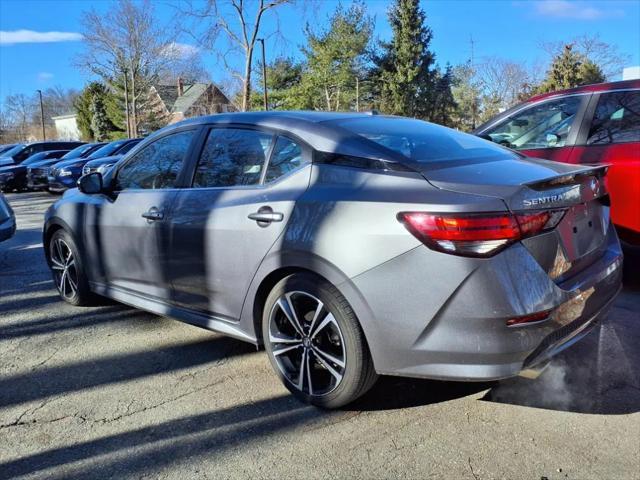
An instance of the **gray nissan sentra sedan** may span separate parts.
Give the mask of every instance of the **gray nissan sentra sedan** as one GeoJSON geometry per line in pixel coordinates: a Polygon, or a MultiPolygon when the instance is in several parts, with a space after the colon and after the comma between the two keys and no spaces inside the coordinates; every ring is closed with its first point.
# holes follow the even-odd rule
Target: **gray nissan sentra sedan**
{"type": "Polygon", "coordinates": [[[276,373],[297,397],[328,409],[351,402],[369,389],[379,374],[471,381],[494,380],[537,371],[555,354],[588,333],[603,317],[621,286],[621,249],[610,219],[604,167],[576,166],[526,158],[487,141],[415,119],[351,113],[271,112],[224,114],[193,119],[167,127],[142,142],[105,175],[90,173],[47,211],[44,229],[45,252],[61,297],[70,304],[85,305],[102,296],[264,346],[276,373]]]}

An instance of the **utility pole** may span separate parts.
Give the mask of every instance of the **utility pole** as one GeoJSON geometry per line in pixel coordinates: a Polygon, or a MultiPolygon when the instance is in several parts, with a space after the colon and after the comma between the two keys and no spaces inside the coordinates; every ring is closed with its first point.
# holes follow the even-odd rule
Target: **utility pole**
{"type": "Polygon", "coordinates": [[[359,77],[356,76],[356,112],[359,112],[359,77]]]}
{"type": "Polygon", "coordinates": [[[127,138],[131,138],[131,132],[129,114],[129,108],[128,87],[127,70],[125,67],[124,72],[124,90],[125,104],[125,108],[126,126],[127,138]]]}
{"type": "Polygon", "coordinates": [[[43,141],[47,140],[46,139],[45,131],[44,116],[42,94],[41,90],[37,90],[39,97],[40,108],[41,118],[42,138],[43,141]]]}
{"type": "Polygon", "coordinates": [[[263,84],[264,110],[267,111],[268,109],[268,104],[267,81],[266,70],[265,49],[264,38],[260,38],[256,40],[261,43],[262,51],[262,62],[263,80],[263,84]]]}

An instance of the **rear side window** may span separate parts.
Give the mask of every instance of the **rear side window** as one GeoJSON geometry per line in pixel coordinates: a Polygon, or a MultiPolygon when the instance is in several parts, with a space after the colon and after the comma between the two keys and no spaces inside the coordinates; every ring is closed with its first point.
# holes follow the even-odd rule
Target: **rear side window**
{"type": "Polygon", "coordinates": [[[154,189],[173,188],[194,135],[194,129],[164,136],[145,147],[136,154],[117,172],[117,190],[136,189],[154,189]]]}
{"type": "Polygon", "coordinates": [[[601,94],[593,118],[587,141],[587,145],[598,145],[616,143],[636,142],[640,141],[640,91],[626,91],[601,94]]]}
{"type": "Polygon", "coordinates": [[[303,153],[301,147],[293,141],[283,137],[279,137],[274,147],[265,176],[265,182],[270,182],[275,180],[306,163],[303,158],[303,153]]]}
{"type": "Polygon", "coordinates": [[[460,159],[468,159],[488,157],[498,157],[515,158],[515,154],[490,142],[477,137],[444,127],[418,120],[396,117],[376,117],[371,117],[341,120],[332,123],[374,142],[383,147],[401,154],[411,160],[420,163],[427,163],[460,159]]]}
{"type": "Polygon", "coordinates": [[[259,183],[262,171],[272,140],[272,135],[265,133],[251,130],[228,128],[215,128],[210,130],[195,172],[193,184],[194,187],[222,187],[255,185],[259,183]]]}

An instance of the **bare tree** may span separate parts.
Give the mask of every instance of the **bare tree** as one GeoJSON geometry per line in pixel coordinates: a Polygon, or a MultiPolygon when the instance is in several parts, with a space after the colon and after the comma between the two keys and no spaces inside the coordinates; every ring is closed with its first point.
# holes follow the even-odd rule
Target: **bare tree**
{"type": "Polygon", "coordinates": [[[531,76],[525,65],[501,58],[497,57],[485,57],[481,63],[477,64],[476,70],[476,74],[484,96],[491,98],[493,102],[497,103],[500,109],[505,109],[513,105],[519,101],[521,93],[530,82],[531,76]]]}
{"type": "Polygon", "coordinates": [[[252,67],[254,50],[260,31],[265,14],[283,4],[291,4],[294,0],[207,0],[205,5],[195,4],[190,0],[185,0],[183,4],[185,8],[179,7],[182,12],[204,25],[203,33],[193,35],[204,48],[214,49],[217,42],[222,36],[226,46],[220,57],[225,65],[242,84],[241,89],[241,110],[246,111],[250,106],[252,67]],[[239,54],[243,55],[243,65],[239,70],[227,60],[239,54]]]}
{"type": "Polygon", "coordinates": [[[105,83],[113,88],[116,83],[124,83],[125,78],[128,85],[124,108],[130,113],[130,125],[128,129],[131,136],[137,136],[144,104],[145,97],[148,93],[150,85],[157,80],[164,63],[168,61],[167,56],[162,54],[173,39],[171,31],[158,25],[151,0],[136,2],[132,0],[118,0],[106,14],[91,10],[83,14],[82,21],[85,51],[78,59],[78,65],[102,78],[105,83]]]}
{"type": "Polygon", "coordinates": [[[28,141],[29,131],[36,108],[34,98],[23,94],[14,94],[6,97],[4,104],[4,110],[6,117],[6,121],[16,133],[17,138],[21,141],[28,141]]]}
{"type": "Polygon", "coordinates": [[[171,43],[165,49],[163,53],[167,60],[162,66],[159,72],[159,80],[161,84],[172,85],[177,85],[179,78],[186,84],[200,82],[207,83],[211,81],[211,77],[204,65],[199,48],[176,43],[171,43]]]}

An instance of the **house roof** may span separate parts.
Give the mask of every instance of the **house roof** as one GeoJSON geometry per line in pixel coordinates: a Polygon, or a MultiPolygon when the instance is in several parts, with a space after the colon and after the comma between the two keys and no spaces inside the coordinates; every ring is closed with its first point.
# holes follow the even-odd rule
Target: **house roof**
{"type": "Polygon", "coordinates": [[[183,84],[183,95],[178,96],[178,89],[177,85],[155,85],[154,87],[167,108],[171,113],[186,112],[207,90],[211,84],[209,83],[196,83],[192,84],[183,84]]]}

